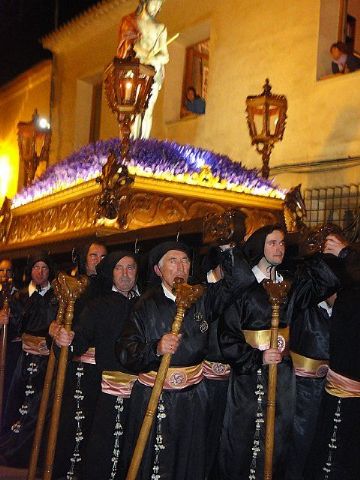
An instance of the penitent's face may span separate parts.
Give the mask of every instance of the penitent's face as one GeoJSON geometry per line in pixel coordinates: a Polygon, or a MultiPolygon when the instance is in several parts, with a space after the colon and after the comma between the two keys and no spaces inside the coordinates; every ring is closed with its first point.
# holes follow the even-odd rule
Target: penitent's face
{"type": "Polygon", "coordinates": [[[285,252],[285,246],[284,233],[279,230],[274,230],[272,233],[268,234],[265,241],[264,250],[264,256],[268,262],[272,265],[280,265],[283,260],[285,252]]]}
{"type": "Polygon", "coordinates": [[[31,272],[31,278],[34,284],[39,286],[44,287],[48,284],[49,274],[49,270],[48,266],[45,262],[41,261],[37,261],[33,266],[31,272]]]}
{"type": "Polygon", "coordinates": [[[90,245],[86,258],[86,271],[87,275],[96,275],[96,267],[100,262],[106,255],[107,253],[106,248],[102,245],[94,243],[90,245]]]}
{"type": "Polygon", "coordinates": [[[114,268],[113,273],[113,283],[117,290],[125,296],[135,287],[137,274],[137,265],[134,259],[130,256],[126,256],[121,258],[114,268]]]}
{"type": "Polygon", "coordinates": [[[162,6],[163,1],[161,0],[149,0],[146,5],[146,10],[149,16],[153,18],[157,15],[160,10],[162,6]]]}
{"type": "Polygon", "coordinates": [[[0,261],[0,283],[3,283],[7,281],[11,278],[13,274],[11,261],[7,259],[3,259],[5,260],[0,261]]]}
{"type": "Polygon", "coordinates": [[[154,267],[155,273],[159,276],[166,287],[171,291],[176,277],[182,278],[186,284],[187,280],[188,282],[190,267],[190,261],[186,253],[176,250],[170,250],[162,257],[158,264],[154,267]]]}

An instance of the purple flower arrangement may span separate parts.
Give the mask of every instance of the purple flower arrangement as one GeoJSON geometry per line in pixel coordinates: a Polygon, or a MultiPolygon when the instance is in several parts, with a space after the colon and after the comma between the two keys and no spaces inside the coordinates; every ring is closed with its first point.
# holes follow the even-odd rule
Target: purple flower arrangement
{"type": "MultiPolygon", "coordinates": [[[[269,197],[284,198],[285,192],[274,185],[272,180],[266,180],[260,177],[258,169],[245,169],[240,163],[231,161],[229,157],[206,150],[188,145],[180,145],[174,142],[151,139],[145,140],[139,139],[132,142],[130,148],[130,155],[129,171],[137,176],[143,176],[175,182],[202,186],[219,189],[241,192],[269,197]]],[[[35,200],[98,177],[101,173],[102,167],[106,162],[111,151],[120,158],[120,141],[117,137],[86,145],[60,162],[50,166],[42,176],[17,194],[12,201],[12,209],[35,200]]]]}

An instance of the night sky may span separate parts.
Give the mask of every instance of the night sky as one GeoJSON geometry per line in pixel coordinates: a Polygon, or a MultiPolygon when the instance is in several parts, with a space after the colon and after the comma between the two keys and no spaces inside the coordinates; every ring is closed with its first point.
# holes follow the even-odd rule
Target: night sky
{"type": "Polygon", "coordinates": [[[51,58],[51,53],[43,49],[39,40],[43,36],[55,30],[57,23],[58,27],[100,1],[98,0],[0,0],[0,85],[7,83],[16,76],[43,59],[51,58]]]}

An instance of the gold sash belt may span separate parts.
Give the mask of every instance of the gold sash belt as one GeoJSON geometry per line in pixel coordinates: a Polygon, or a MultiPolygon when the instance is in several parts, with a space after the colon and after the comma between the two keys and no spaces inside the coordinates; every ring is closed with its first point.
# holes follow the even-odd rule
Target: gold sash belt
{"type": "Polygon", "coordinates": [[[203,363],[203,371],[204,377],[213,380],[226,380],[230,375],[231,370],[229,365],[218,362],[213,362],[206,360],[203,363]]]}
{"type": "Polygon", "coordinates": [[[94,347],[90,347],[85,353],[80,356],[74,356],[73,361],[86,363],[89,364],[96,364],[95,357],[95,349],[94,347]]]}
{"type": "MultiPolygon", "coordinates": [[[[245,337],[246,342],[254,348],[256,348],[262,351],[270,348],[271,330],[242,330],[245,337]]],[[[289,327],[288,327],[278,329],[278,347],[279,351],[287,353],[288,349],[289,339],[289,327]]]]}
{"type": "Polygon", "coordinates": [[[124,398],[129,398],[134,384],[138,377],[130,374],[118,371],[103,371],[102,376],[102,382],[101,386],[102,388],[102,392],[108,394],[116,396],[120,396],[124,398]]]}
{"type": "Polygon", "coordinates": [[[356,398],[360,398],[360,381],[356,381],[343,376],[329,369],[326,378],[327,382],[325,388],[328,393],[334,396],[344,398],[350,398],[348,397],[356,398]]]}
{"type": "MultiPolygon", "coordinates": [[[[200,383],[203,378],[203,371],[202,364],[198,364],[198,365],[186,367],[173,367],[169,368],[166,377],[164,384],[164,390],[173,390],[182,389],[190,386],[196,384],[200,383]]],[[[144,373],[140,373],[138,378],[139,382],[147,386],[153,387],[154,385],[157,373],[156,371],[151,371],[144,373]]]]}
{"type": "Polygon", "coordinates": [[[49,350],[47,346],[45,337],[36,336],[29,334],[24,333],[21,338],[22,342],[22,348],[24,352],[37,355],[45,356],[49,356],[49,350]]]}
{"type": "Polygon", "coordinates": [[[290,351],[290,355],[292,359],[295,372],[297,376],[312,378],[322,378],[326,376],[328,369],[329,360],[317,360],[307,357],[301,355],[294,352],[290,351]]]}

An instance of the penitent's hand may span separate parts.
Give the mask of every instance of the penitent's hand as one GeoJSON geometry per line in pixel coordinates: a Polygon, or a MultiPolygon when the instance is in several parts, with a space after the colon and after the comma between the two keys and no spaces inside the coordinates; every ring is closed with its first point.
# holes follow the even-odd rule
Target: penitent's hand
{"type": "Polygon", "coordinates": [[[179,345],[181,338],[181,334],[177,335],[171,333],[163,335],[158,343],[157,348],[157,354],[159,355],[163,355],[166,353],[174,354],[176,351],[179,345]]]}
{"type": "Polygon", "coordinates": [[[269,349],[264,351],[263,354],[263,364],[277,364],[281,362],[282,360],[282,354],[277,350],[279,349],[270,349],[272,348],[269,349]]]}
{"type": "Polygon", "coordinates": [[[60,330],[61,326],[55,321],[54,321],[50,324],[48,332],[51,337],[54,338],[59,330],[60,330]]]}
{"type": "Polygon", "coordinates": [[[9,322],[9,318],[10,312],[7,310],[4,309],[0,310],[0,325],[7,325],[9,322]]]}
{"type": "Polygon", "coordinates": [[[326,237],[323,253],[334,254],[332,255],[338,256],[341,250],[346,247],[348,243],[334,234],[331,234],[326,237]]]}
{"type": "Polygon", "coordinates": [[[67,332],[64,327],[61,327],[58,331],[55,336],[55,340],[56,344],[60,347],[66,347],[70,346],[73,340],[75,334],[73,331],[67,332]]]}

